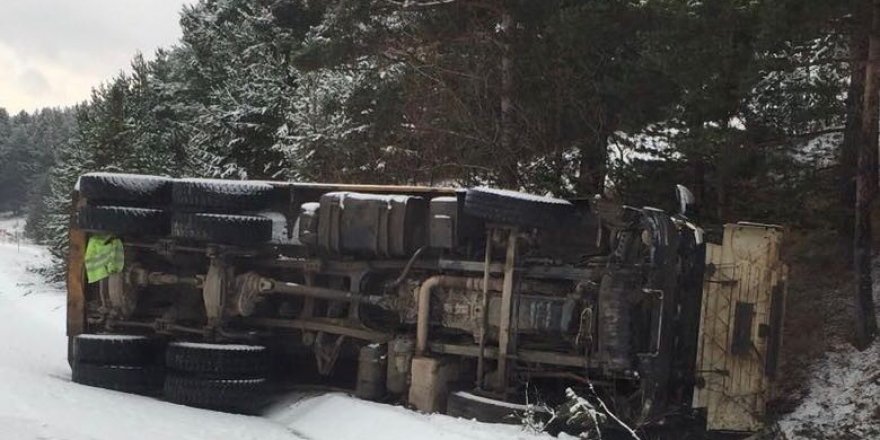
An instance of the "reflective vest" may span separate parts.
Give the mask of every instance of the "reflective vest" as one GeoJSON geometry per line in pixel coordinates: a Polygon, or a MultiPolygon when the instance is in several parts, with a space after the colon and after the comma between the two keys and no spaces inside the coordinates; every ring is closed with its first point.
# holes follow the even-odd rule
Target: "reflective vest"
{"type": "Polygon", "coordinates": [[[93,283],[102,280],[112,274],[122,272],[124,263],[124,255],[123,244],[121,240],[111,235],[94,235],[89,238],[86,249],[85,256],[85,265],[88,283],[93,283]]]}

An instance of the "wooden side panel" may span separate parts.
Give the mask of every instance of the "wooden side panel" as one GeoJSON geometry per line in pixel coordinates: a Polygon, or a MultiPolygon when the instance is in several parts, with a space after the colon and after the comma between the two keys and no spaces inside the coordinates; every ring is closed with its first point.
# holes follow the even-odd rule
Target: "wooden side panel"
{"type": "Polygon", "coordinates": [[[701,312],[696,374],[701,381],[695,389],[693,403],[694,408],[706,408],[710,405],[712,394],[708,390],[717,386],[717,376],[703,374],[708,371],[713,371],[712,361],[721,357],[717,352],[724,347],[718,347],[716,341],[707,337],[707,335],[716,335],[717,330],[712,326],[717,322],[713,319],[709,320],[710,316],[714,315],[724,291],[719,285],[707,282],[711,279],[717,279],[718,274],[713,271],[718,271],[721,264],[723,245],[708,243],[706,253],[706,261],[707,267],[712,268],[706,274],[707,281],[704,285],[704,294],[701,312]]]}
{"type": "MultiPolygon", "coordinates": [[[[85,291],[86,287],[85,280],[84,260],[87,241],[87,234],[76,227],[74,214],[72,215],[69,230],[69,244],[66,279],[67,289],[67,336],[73,336],[83,333],[85,329],[85,291]]],[[[74,204],[75,210],[86,203],[84,199],[79,199],[74,195],[74,204]]]]}
{"type": "Polygon", "coordinates": [[[780,260],[781,228],[767,225],[737,224],[726,225],[722,245],[709,245],[707,249],[707,265],[697,362],[698,385],[695,389],[693,407],[706,409],[708,429],[720,431],[756,431],[762,428],[766,403],[770,390],[766,359],[771,345],[770,336],[772,296],[775,287],[785,279],[785,267],[780,260]],[[733,349],[736,335],[740,335],[736,345],[747,348],[736,353],[733,349]],[[736,308],[740,309],[740,322],[737,322],[736,308]]]}

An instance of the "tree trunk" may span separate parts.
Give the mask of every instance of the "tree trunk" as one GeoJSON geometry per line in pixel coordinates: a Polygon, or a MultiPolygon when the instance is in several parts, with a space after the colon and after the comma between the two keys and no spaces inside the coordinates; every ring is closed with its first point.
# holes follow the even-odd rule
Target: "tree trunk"
{"type": "Polygon", "coordinates": [[[857,277],[857,285],[855,294],[856,344],[859,349],[864,349],[872,342],[877,330],[876,314],[873,300],[871,267],[872,251],[871,208],[877,192],[878,180],[878,114],[880,114],[880,59],[880,0],[874,0],[871,13],[871,22],[865,80],[865,90],[863,102],[863,110],[859,140],[857,176],[856,181],[856,201],[854,247],[854,264],[857,277]]]}
{"type": "Polygon", "coordinates": [[[586,196],[604,193],[605,186],[604,186],[607,173],[608,149],[608,140],[611,135],[616,130],[611,121],[606,120],[601,123],[596,131],[595,136],[582,144],[580,150],[579,174],[576,187],[578,196],[586,196]]]}
{"type": "Polygon", "coordinates": [[[841,237],[841,246],[843,253],[848,260],[853,258],[855,203],[856,205],[856,172],[858,165],[858,139],[861,133],[861,123],[863,115],[863,103],[865,92],[866,60],[868,55],[868,40],[867,33],[869,29],[863,19],[860,19],[853,32],[850,43],[850,57],[853,61],[851,68],[850,82],[846,102],[846,118],[844,134],[839,157],[839,180],[841,192],[841,201],[839,221],[837,226],[841,237]]]}
{"type": "Polygon", "coordinates": [[[518,168],[519,155],[515,143],[513,120],[513,105],[512,101],[513,87],[513,72],[511,48],[511,32],[513,24],[513,18],[509,11],[505,9],[501,15],[501,24],[500,28],[502,41],[501,46],[501,60],[500,129],[500,141],[502,154],[500,176],[501,184],[506,187],[516,189],[520,186],[518,168]]]}
{"type": "Polygon", "coordinates": [[[699,220],[700,216],[699,208],[706,205],[706,160],[702,157],[696,157],[690,161],[690,164],[692,172],[692,189],[696,199],[696,204],[698,212],[693,212],[690,217],[699,220]]]}

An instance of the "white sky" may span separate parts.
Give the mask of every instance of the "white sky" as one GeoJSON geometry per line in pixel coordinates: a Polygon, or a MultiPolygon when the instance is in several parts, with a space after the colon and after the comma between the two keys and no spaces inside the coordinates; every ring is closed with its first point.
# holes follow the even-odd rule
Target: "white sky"
{"type": "Polygon", "coordinates": [[[128,68],[130,60],[138,50],[151,58],[156,48],[172,45],[180,37],[179,14],[183,4],[192,4],[196,0],[0,0],[0,107],[5,107],[10,114],[23,110],[30,111],[38,108],[71,105],[88,99],[92,88],[120,71],[128,68]]]}

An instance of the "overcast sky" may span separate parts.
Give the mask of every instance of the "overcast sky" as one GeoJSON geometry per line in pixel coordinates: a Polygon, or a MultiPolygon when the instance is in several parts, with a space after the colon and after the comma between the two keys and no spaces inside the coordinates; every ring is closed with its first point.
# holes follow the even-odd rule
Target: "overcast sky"
{"type": "Polygon", "coordinates": [[[127,67],[132,57],[138,50],[151,57],[156,48],[173,44],[180,37],[179,14],[183,4],[192,4],[196,0],[0,0],[0,105],[12,113],[22,110],[32,111],[37,108],[70,105],[88,99],[91,88],[127,67]]]}

